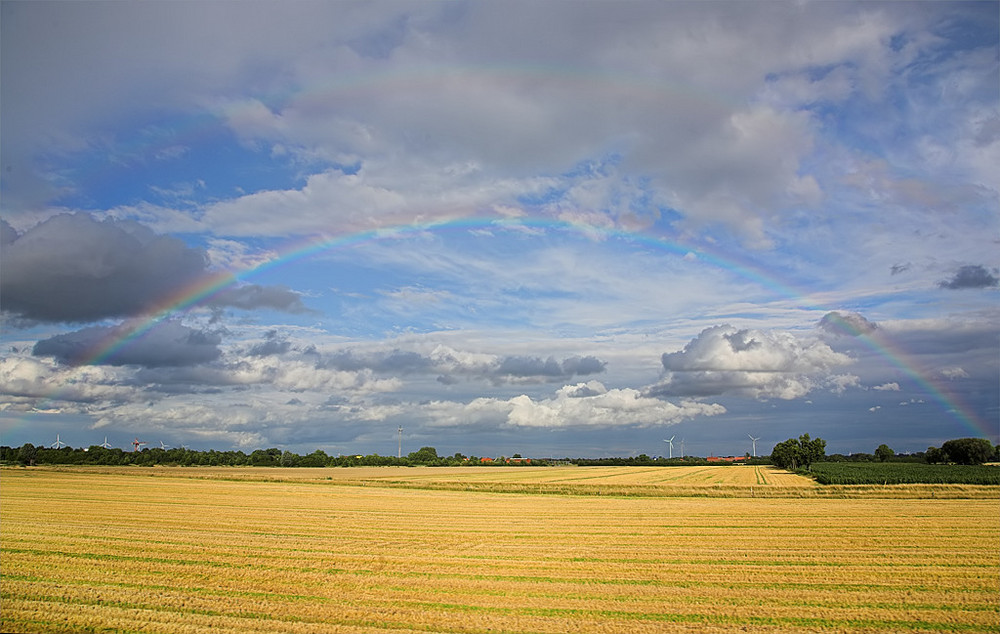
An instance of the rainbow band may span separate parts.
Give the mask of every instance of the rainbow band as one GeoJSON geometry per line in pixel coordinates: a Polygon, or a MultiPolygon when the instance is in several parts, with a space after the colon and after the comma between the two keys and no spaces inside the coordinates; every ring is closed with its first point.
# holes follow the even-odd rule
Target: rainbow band
{"type": "MultiPolygon", "coordinates": [[[[698,260],[732,272],[780,295],[794,299],[804,307],[816,310],[830,310],[818,304],[804,300],[804,295],[753,266],[651,235],[554,220],[537,219],[499,220],[495,218],[468,217],[459,219],[370,230],[328,239],[311,239],[288,246],[275,259],[237,273],[221,272],[211,274],[166,298],[150,314],[117,333],[114,338],[96,347],[80,361],[84,364],[100,364],[167,318],[195,306],[225,289],[261,273],[324,251],[346,248],[390,237],[397,238],[429,231],[515,227],[566,230],[604,239],[615,238],[640,243],[681,256],[696,253],[698,260]]],[[[993,437],[995,433],[973,410],[943,388],[935,384],[903,351],[893,349],[881,338],[855,329],[843,320],[840,324],[861,343],[912,380],[971,432],[978,436],[993,437]]]]}

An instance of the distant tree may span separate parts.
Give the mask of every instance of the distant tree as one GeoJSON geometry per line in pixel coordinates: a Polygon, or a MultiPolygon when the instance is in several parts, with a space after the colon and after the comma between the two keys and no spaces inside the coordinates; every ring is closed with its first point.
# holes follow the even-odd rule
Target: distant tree
{"type": "Polygon", "coordinates": [[[927,450],[924,455],[927,463],[932,464],[947,462],[948,459],[946,454],[939,448],[931,446],[927,450]]]}
{"type": "Polygon", "coordinates": [[[825,451],[826,441],[820,438],[810,439],[809,434],[804,434],[799,438],[799,442],[802,452],[802,466],[808,469],[813,462],[821,461],[825,455],[825,451]]]}
{"type": "Polygon", "coordinates": [[[886,462],[895,456],[895,452],[885,443],[879,445],[876,449],[874,453],[875,457],[881,462],[886,462]]]}
{"type": "Polygon", "coordinates": [[[18,450],[18,461],[23,465],[27,465],[29,466],[34,464],[38,453],[38,448],[30,443],[26,443],[18,450]]]}
{"type": "Polygon", "coordinates": [[[801,462],[800,450],[799,443],[793,439],[789,439],[775,445],[771,453],[771,460],[774,465],[784,469],[796,470],[801,462]]]}
{"type": "Polygon", "coordinates": [[[329,462],[329,456],[322,450],[317,450],[301,458],[298,463],[298,466],[305,467],[325,467],[329,462]]]}
{"type": "Polygon", "coordinates": [[[989,461],[994,453],[994,447],[988,440],[981,438],[963,438],[946,441],[940,449],[947,455],[949,461],[967,465],[982,464],[989,461]]]}
{"type": "Polygon", "coordinates": [[[259,449],[252,452],[249,457],[249,464],[252,466],[277,466],[277,460],[273,454],[268,451],[259,449]]]}
{"type": "Polygon", "coordinates": [[[431,447],[422,447],[420,450],[410,453],[407,457],[411,463],[420,464],[430,464],[434,463],[439,459],[435,448],[431,447]]]}
{"type": "Polygon", "coordinates": [[[771,462],[781,468],[796,470],[800,468],[809,468],[812,463],[823,459],[825,452],[826,441],[820,438],[811,439],[809,434],[804,434],[797,439],[789,439],[777,444],[773,449],[771,455],[771,462]]]}

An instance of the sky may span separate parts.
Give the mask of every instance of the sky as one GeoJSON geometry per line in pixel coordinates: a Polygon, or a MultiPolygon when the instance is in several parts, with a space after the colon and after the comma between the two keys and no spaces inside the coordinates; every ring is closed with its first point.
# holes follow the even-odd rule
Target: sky
{"type": "Polygon", "coordinates": [[[432,445],[440,455],[586,457],[649,455],[743,455],[805,433],[827,439],[827,453],[871,452],[882,442],[903,453],[972,435],[1000,443],[1000,4],[993,2],[536,2],[83,2],[0,3],[0,444],[130,445],[134,438],[175,447],[396,455],[432,445]]]}

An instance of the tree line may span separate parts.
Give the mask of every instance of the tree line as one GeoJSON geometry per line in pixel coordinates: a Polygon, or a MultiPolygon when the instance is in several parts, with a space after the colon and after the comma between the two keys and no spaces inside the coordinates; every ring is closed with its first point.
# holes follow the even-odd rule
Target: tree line
{"type": "Polygon", "coordinates": [[[901,455],[897,454],[886,444],[879,445],[872,454],[852,454],[848,456],[837,454],[826,456],[825,451],[826,441],[820,438],[811,439],[809,434],[804,434],[797,439],[789,439],[777,444],[770,455],[770,462],[776,466],[794,471],[800,469],[810,470],[812,464],[818,462],[908,462],[936,464],[978,465],[994,461],[1000,461],[1000,445],[993,446],[989,440],[981,438],[967,438],[955,439],[944,442],[940,448],[930,446],[926,452],[901,455]]]}
{"type": "MultiPolygon", "coordinates": [[[[260,449],[247,453],[240,451],[194,450],[183,448],[145,448],[140,451],[128,451],[96,445],[85,448],[54,448],[27,443],[19,447],[0,446],[0,462],[7,464],[34,465],[38,464],[150,466],[161,465],[194,466],[335,467],[366,466],[544,466],[554,464],[572,464],[580,466],[666,466],[724,464],[695,456],[679,458],[651,457],[645,454],[627,457],[591,458],[523,458],[516,453],[509,457],[482,457],[457,453],[450,456],[439,456],[435,448],[425,447],[401,457],[374,454],[330,456],[321,449],[305,455],[277,448],[260,449]]],[[[1000,448],[981,438],[965,438],[946,441],[940,448],[930,446],[927,451],[904,455],[896,453],[884,443],[872,453],[825,455],[826,440],[804,434],[797,439],[789,439],[776,445],[769,456],[751,458],[748,454],[741,462],[748,464],[770,464],[791,470],[808,469],[816,462],[903,462],[977,464],[1000,460],[1000,448]]]]}
{"type": "Polygon", "coordinates": [[[449,456],[439,456],[434,447],[424,447],[403,457],[374,455],[342,455],[332,456],[321,450],[304,455],[277,448],[260,449],[247,453],[237,450],[224,451],[210,450],[202,451],[183,448],[144,448],[140,451],[125,451],[119,448],[107,448],[97,445],[84,448],[35,446],[29,442],[19,447],[0,446],[0,462],[10,464],[33,465],[47,464],[66,465],[139,466],[171,465],[176,466],[247,466],[270,467],[322,467],[389,466],[538,465],[550,464],[545,460],[534,459],[526,460],[516,453],[509,458],[502,456],[498,458],[469,456],[459,453],[449,456]]]}

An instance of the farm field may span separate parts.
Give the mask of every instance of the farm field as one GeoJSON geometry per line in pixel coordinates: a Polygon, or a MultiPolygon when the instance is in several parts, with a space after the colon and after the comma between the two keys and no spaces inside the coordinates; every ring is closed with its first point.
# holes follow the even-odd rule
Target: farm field
{"type": "MultiPolygon", "coordinates": [[[[228,479],[189,469],[82,470],[4,469],[0,477],[0,630],[19,632],[740,632],[1000,632],[1000,572],[995,544],[1000,543],[1000,497],[977,499],[878,499],[651,497],[552,495],[383,487],[374,483],[308,479],[273,481],[228,479]]],[[[643,478],[642,473],[613,467],[606,478],[643,478]]],[[[415,475],[433,475],[434,470],[409,469],[415,475]]]]}
{"type": "Polygon", "coordinates": [[[1000,492],[996,486],[953,484],[905,484],[882,486],[836,485],[820,486],[814,479],[769,466],[738,466],[604,467],[380,467],[323,468],[51,466],[46,469],[82,473],[127,474],[150,477],[282,482],[323,483],[336,486],[369,486],[420,489],[566,495],[681,497],[891,497],[919,499],[929,497],[996,499],[1000,492]]]}
{"type": "Polygon", "coordinates": [[[921,483],[970,483],[986,485],[1000,485],[1000,467],[984,465],[953,465],[945,464],[860,462],[854,463],[821,462],[812,465],[812,470],[818,482],[825,484],[869,484],[887,483],[898,484],[921,483]]]}

